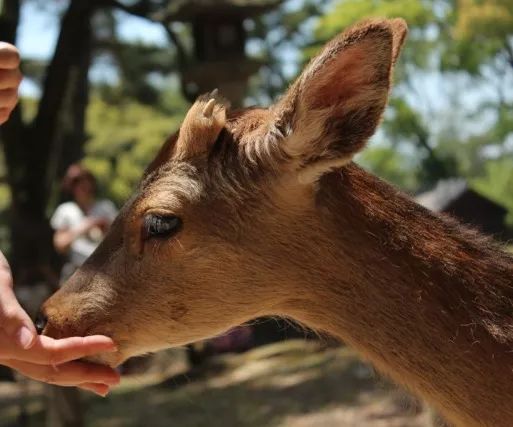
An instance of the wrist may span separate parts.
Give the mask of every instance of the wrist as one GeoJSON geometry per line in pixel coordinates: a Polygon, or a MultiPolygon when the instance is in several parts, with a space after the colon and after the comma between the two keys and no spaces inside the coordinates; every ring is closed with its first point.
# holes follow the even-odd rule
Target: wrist
{"type": "Polygon", "coordinates": [[[82,223],[74,229],[72,231],[72,239],[74,240],[78,238],[87,232],[89,228],[89,224],[85,223],[82,223]]]}

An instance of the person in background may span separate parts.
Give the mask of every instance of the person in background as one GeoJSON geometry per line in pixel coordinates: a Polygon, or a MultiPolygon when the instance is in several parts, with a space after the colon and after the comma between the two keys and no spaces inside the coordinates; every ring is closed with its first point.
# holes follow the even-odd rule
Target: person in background
{"type": "Polygon", "coordinates": [[[55,230],[54,239],[54,246],[56,250],[67,258],[61,276],[63,280],[67,279],[92,253],[100,243],[117,214],[117,209],[111,201],[105,199],[97,200],[97,181],[91,172],[79,164],[72,164],[68,169],[63,179],[62,188],[64,196],[70,200],[59,205],[51,219],[51,226],[55,230]]]}
{"type": "MultiPolygon", "coordinates": [[[[49,222],[54,230],[53,242],[56,251],[65,257],[65,263],[61,272],[61,283],[67,280],[84,262],[98,246],[117,214],[114,204],[110,200],[97,200],[97,182],[92,173],[80,164],[73,164],[68,167],[62,181],[62,194],[66,201],[58,206],[49,222]]],[[[47,426],[69,427],[84,426],[83,403],[78,390],[66,390],[56,387],[48,387],[46,393],[48,398],[47,409],[47,426]]]]}
{"type": "MultiPolygon", "coordinates": [[[[114,342],[110,338],[103,336],[75,337],[57,340],[44,336],[38,336],[33,323],[15,297],[10,266],[0,251],[0,364],[11,368],[30,378],[62,386],[74,386],[91,391],[103,396],[107,394],[110,388],[119,382],[119,374],[108,367],[87,364],[76,360],[99,353],[116,350],[114,342]]],[[[9,43],[0,42],[0,125],[4,124],[17,104],[18,88],[22,78],[19,68],[20,58],[17,49],[9,43]]]]}

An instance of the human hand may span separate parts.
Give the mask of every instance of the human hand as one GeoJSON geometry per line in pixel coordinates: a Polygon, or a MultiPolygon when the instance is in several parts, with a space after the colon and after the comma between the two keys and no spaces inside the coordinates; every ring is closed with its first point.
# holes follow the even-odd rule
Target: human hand
{"type": "Polygon", "coordinates": [[[95,226],[101,229],[103,231],[101,232],[106,232],[108,229],[111,223],[111,222],[108,218],[104,217],[97,217],[93,218],[95,226]]]}
{"type": "Polygon", "coordinates": [[[46,336],[38,336],[31,320],[16,300],[13,290],[11,273],[7,262],[0,251],[0,364],[5,365],[35,380],[62,386],[74,386],[91,391],[104,397],[109,391],[110,387],[119,383],[119,374],[109,367],[82,362],[76,360],[99,353],[115,351],[115,345],[110,338],[102,336],[74,337],[57,340],[46,336]]]}
{"type": "Polygon", "coordinates": [[[97,227],[103,230],[103,229],[108,227],[108,221],[106,218],[102,217],[85,217],[79,227],[79,229],[81,233],[82,234],[86,233],[92,229],[97,227]]]}
{"type": "Polygon", "coordinates": [[[18,89],[20,82],[21,84],[22,76],[19,67],[20,60],[18,50],[12,45],[4,42],[0,42],[0,125],[7,121],[18,100],[18,89]]]}

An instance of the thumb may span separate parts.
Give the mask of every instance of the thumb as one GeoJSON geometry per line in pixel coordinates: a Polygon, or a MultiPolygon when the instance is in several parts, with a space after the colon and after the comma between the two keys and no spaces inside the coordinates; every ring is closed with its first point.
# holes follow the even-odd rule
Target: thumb
{"type": "Polygon", "coordinates": [[[12,285],[12,278],[9,267],[2,255],[0,258],[0,329],[4,331],[7,335],[13,339],[17,345],[24,349],[28,349],[34,344],[37,334],[33,323],[28,315],[21,307],[15,296],[12,285]]]}

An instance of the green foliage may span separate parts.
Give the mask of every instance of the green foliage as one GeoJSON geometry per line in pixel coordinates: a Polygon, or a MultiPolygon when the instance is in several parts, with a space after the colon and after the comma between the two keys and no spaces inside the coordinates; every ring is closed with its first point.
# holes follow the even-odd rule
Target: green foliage
{"type": "Polygon", "coordinates": [[[433,37],[427,32],[437,19],[434,12],[432,4],[421,0],[339,0],[334,3],[320,20],[315,31],[316,44],[306,52],[309,57],[319,48],[320,43],[323,43],[355,22],[364,18],[387,17],[391,18],[402,17],[407,21],[410,28],[409,40],[404,50],[402,62],[426,66],[428,62],[433,43],[433,37]]]}
{"type": "Polygon", "coordinates": [[[443,65],[448,68],[458,70],[463,69],[472,74],[479,74],[482,70],[483,65],[498,56],[506,54],[510,63],[513,59],[513,47],[510,39],[513,33],[513,0],[459,0],[453,12],[454,24],[452,28],[453,39],[451,44],[447,45],[443,65]]]}
{"type": "Polygon", "coordinates": [[[110,104],[96,96],[92,97],[87,112],[87,131],[90,137],[86,147],[85,165],[90,168],[97,178],[106,195],[120,206],[132,192],[140,178],[144,169],[154,157],[167,137],[177,130],[187,107],[187,103],[175,93],[165,94],[167,112],[127,99],[115,104],[110,104]]]}
{"type": "Polygon", "coordinates": [[[328,9],[327,13],[321,20],[316,31],[316,36],[321,39],[327,40],[336,33],[363,18],[380,17],[401,17],[408,21],[409,24],[415,26],[424,26],[433,20],[433,10],[427,2],[420,0],[383,0],[379,1],[371,0],[342,0],[334,3],[332,7],[328,9]]]}
{"type": "Polygon", "coordinates": [[[371,170],[380,177],[394,184],[399,187],[412,192],[418,188],[419,184],[414,173],[415,169],[415,160],[393,147],[389,146],[379,145],[366,150],[358,157],[357,161],[366,168],[371,170]]]}

